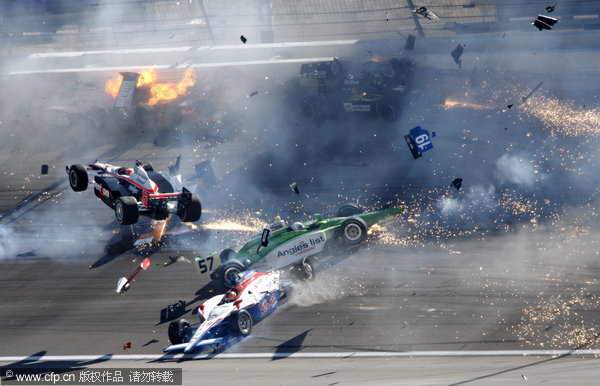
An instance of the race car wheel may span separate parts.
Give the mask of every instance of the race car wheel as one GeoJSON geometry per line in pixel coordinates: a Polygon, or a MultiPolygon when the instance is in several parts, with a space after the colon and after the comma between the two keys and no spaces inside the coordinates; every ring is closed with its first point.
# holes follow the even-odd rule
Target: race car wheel
{"type": "Polygon", "coordinates": [[[345,204],[339,208],[337,212],[336,217],[349,217],[354,215],[363,213],[363,210],[358,206],[354,204],[345,204]]]}
{"type": "Polygon", "coordinates": [[[344,221],[341,228],[342,230],[342,236],[344,240],[348,243],[352,244],[356,244],[360,243],[366,239],[367,233],[366,225],[359,219],[355,218],[351,218],[344,221]]]}
{"type": "Polygon", "coordinates": [[[228,261],[231,257],[235,256],[236,252],[231,248],[227,248],[221,252],[219,256],[222,264],[228,261]]]}
{"type": "Polygon", "coordinates": [[[224,285],[229,288],[234,287],[237,283],[237,277],[245,268],[239,263],[235,262],[228,263],[230,264],[225,264],[222,269],[222,280],[224,285]]]}
{"type": "Polygon", "coordinates": [[[237,335],[248,336],[252,330],[253,322],[251,315],[245,310],[240,310],[233,313],[231,317],[231,323],[230,325],[233,333],[237,335]]]}
{"type": "Polygon", "coordinates": [[[115,209],[115,213],[117,220],[120,225],[129,225],[133,224],[137,222],[139,215],[138,201],[132,196],[123,196],[116,199],[115,209]]]}
{"type": "Polygon", "coordinates": [[[391,122],[395,120],[396,118],[396,113],[394,108],[391,104],[387,104],[383,103],[385,104],[377,104],[376,109],[377,115],[387,122],[391,122]]]}
{"type": "Polygon", "coordinates": [[[185,203],[179,203],[178,214],[182,222],[194,222],[199,220],[201,216],[202,209],[201,204],[199,197],[196,193],[192,193],[189,201],[185,203]]]}
{"type": "Polygon", "coordinates": [[[79,164],[73,164],[69,169],[69,182],[71,187],[73,191],[83,191],[87,188],[89,179],[85,165],[79,164]]]}
{"type": "Polygon", "coordinates": [[[168,333],[169,341],[173,344],[179,344],[184,343],[190,331],[190,323],[184,319],[179,320],[171,322],[169,326],[168,333]]]}

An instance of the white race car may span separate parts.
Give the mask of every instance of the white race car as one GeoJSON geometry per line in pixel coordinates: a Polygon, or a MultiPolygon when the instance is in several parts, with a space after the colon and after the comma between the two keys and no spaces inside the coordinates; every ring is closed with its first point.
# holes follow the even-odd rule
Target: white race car
{"type": "Polygon", "coordinates": [[[227,343],[230,338],[249,335],[253,325],[272,313],[280,304],[280,300],[285,294],[279,272],[263,273],[252,271],[244,271],[238,275],[238,284],[223,295],[218,295],[209,299],[198,308],[198,313],[200,320],[199,326],[194,327],[185,319],[171,322],[168,331],[169,338],[171,345],[163,350],[165,352],[177,352],[182,351],[186,353],[192,352],[202,346],[223,344],[227,343]]]}

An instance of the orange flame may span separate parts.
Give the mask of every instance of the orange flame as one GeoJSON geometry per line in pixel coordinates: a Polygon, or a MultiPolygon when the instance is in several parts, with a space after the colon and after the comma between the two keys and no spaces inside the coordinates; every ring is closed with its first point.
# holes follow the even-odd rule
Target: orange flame
{"type": "MultiPolygon", "coordinates": [[[[137,86],[138,87],[149,85],[150,87],[151,97],[147,103],[150,105],[155,105],[161,101],[166,101],[175,99],[186,92],[188,88],[195,84],[195,74],[193,69],[187,69],[184,74],[183,79],[178,83],[158,83],[157,80],[158,76],[154,69],[140,71],[137,86]]],[[[123,79],[121,75],[117,75],[117,76],[107,81],[105,85],[105,91],[110,94],[113,98],[117,98],[121,84],[123,79]]]]}

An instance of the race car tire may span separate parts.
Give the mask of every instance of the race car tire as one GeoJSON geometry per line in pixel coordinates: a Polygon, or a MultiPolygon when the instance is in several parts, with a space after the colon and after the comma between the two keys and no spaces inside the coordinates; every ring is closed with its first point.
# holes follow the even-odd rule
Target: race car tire
{"type": "Polygon", "coordinates": [[[339,208],[337,212],[336,217],[349,217],[354,215],[363,213],[363,210],[358,206],[354,204],[345,204],[339,208]]]}
{"type": "Polygon", "coordinates": [[[169,341],[173,344],[179,344],[184,343],[185,340],[190,328],[190,324],[186,319],[181,319],[177,321],[172,321],[169,326],[168,333],[169,341]]]}
{"type": "Polygon", "coordinates": [[[222,272],[221,278],[223,283],[227,288],[231,288],[236,285],[235,280],[237,275],[244,271],[244,267],[241,263],[232,261],[227,264],[222,265],[221,273],[222,272]]]}
{"type": "Polygon", "coordinates": [[[342,223],[341,229],[342,233],[342,237],[344,241],[350,244],[358,244],[365,240],[367,236],[367,228],[365,224],[361,219],[357,218],[349,218],[342,223]]]}
{"type": "Polygon", "coordinates": [[[243,336],[248,336],[252,329],[253,325],[253,321],[251,315],[245,310],[240,310],[235,312],[231,316],[231,321],[230,325],[232,333],[236,335],[243,336]]]}
{"type": "Polygon", "coordinates": [[[130,225],[136,223],[138,219],[139,215],[139,209],[137,200],[132,196],[123,196],[116,199],[115,210],[115,215],[119,224],[122,225],[130,225]]]}
{"type": "Polygon", "coordinates": [[[377,115],[385,121],[387,122],[391,122],[395,120],[396,118],[396,113],[394,108],[391,104],[383,103],[382,104],[378,104],[376,105],[376,109],[377,115]]]}
{"type": "Polygon", "coordinates": [[[192,193],[189,201],[184,204],[180,202],[180,206],[178,209],[178,213],[180,218],[182,222],[194,222],[199,220],[201,216],[202,210],[200,199],[196,193],[192,193]]]}
{"type": "Polygon", "coordinates": [[[228,261],[231,257],[235,256],[236,253],[234,249],[231,248],[227,248],[221,252],[219,256],[222,264],[228,261]]]}
{"type": "Polygon", "coordinates": [[[74,192],[83,191],[87,188],[89,180],[88,174],[85,166],[81,164],[73,164],[69,169],[69,182],[71,187],[74,192]]]}

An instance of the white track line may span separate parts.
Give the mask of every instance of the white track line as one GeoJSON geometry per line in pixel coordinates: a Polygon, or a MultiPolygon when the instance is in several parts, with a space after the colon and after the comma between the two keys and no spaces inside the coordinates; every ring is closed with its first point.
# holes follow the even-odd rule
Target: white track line
{"type": "Polygon", "coordinates": [[[8,356],[0,357],[0,362],[41,361],[80,361],[103,360],[142,360],[187,359],[281,359],[288,358],[292,359],[361,358],[394,358],[443,357],[488,357],[515,356],[530,357],[549,356],[553,357],[564,356],[591,356],[600,355],[600,349],[593,350],[483,350],[461,351],[420,351],[398,352],[348,352],[300,353],[224,353],[213,356],[207,354],[197,355],[165,354],[161,355],[157,354],[102,355],[30,356],[8,356]]]}
{"type": "MultiPolygon", "coordinates": [[[[155,54],[160,53],[183,52],[192,50],[195,47],[189,46],[183,46],[180,47],[144,48],[105,50],[76,51],[58,52],[33,53],[28,56],[29,59],[61,58],[70,57],[78,57],[86,55],[103,55],[107,54],[116,55],[141,54],[155,54]]],[[[306,47],[317,47],[333,45],[350,45],[355,44],[359,40],[331,40],[327,41],[292,42],[257,44],[218,45],[210,46],[202,46],[195,49],[198,51],[224,50],[247,49],[260,49],[283,48],[306,47]]]]}
{"type": "Polygon", "coordinates": [[[15,71],[9,72],[8,75],[22,75],[43,74],[62,73],[85,72],[104,72],[127,71],[132,71],[150,69],[188,68],[209,68],[229,66],[242,66],[268,64],[283,64],[296,63],[315,62],[333,60],[333,57],[316,57],[314,58],[304,58],[290,59],[268,60],[238,61],[206,63],[186,63],[178,66],[166,65],[148,65],[130,66],[90,67],[64,68],[31,70],[15,71]]]}

